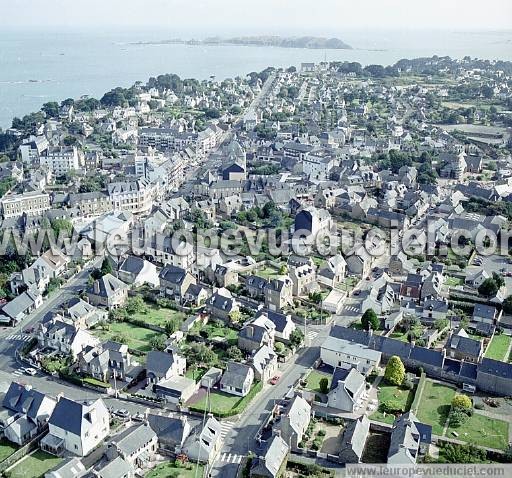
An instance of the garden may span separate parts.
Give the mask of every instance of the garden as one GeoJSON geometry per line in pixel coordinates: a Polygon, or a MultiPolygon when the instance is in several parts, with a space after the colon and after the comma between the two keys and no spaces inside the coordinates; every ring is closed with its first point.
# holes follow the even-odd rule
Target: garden
{"type": "Polygon", "coordinates": [[[502,361],[506,361],[508,357],[507,356],[510,346],[512,340],[510,336],[503,334],[495,334],[490,342],[487,347],[485,353],[485,357],[491,359],[502,361]]]}
{"type": "Polygon", "coordinates": [[[244,411],[245,409],[252,400],[262,389],[262,382],[256,382],[252,387],[248,394],[244,397],[237,396],[214,390],[209,395],[209,401],[206,393],[202,395],[198,401],[189,406],[190,410],[200,412],[207,411],[218,417],[227,417],[235,415],[244,411]]]}
{"type": "Polygon", "coordinates": [[[381,381],[378,388],[378,398],[379,406],[377,411],[373,413],[370,417],[373,420],[390,424],[394,422],[397,414],[403,413],[409,410],[414,398],[414,389],[408,389],[402,386],[394,385],[381,381]]]}
{"type": "Polygon", "coordinates": [[[309,374],[306,379],[306,383],[305,388],[308,390],[318,393],[327,393],[330,387],[331,382],[332,378],[329,374],[321,372],[317,370],[312,370],[309,374]],[[326,383],[322,389],[321,380],[325,378],[324,383],[326,383]]]}
{"type": "Polygon", "coordinates": [[[437,435],[442,435],[450,410],[452,400],[456,389],[427,379],[419,401],[418,409],[416,414],[418,419],[422,422],[432,426],[432,432],[437,435]]]}
{"type": "Polygon", "coordinates": [[[17,448],[15,445],[5,440],[1,440],[0,443],[0,462],[4,461],[7,458],[15,452],[17,448]]]}
{"type": "Polygon", "coordinates": [[[92,333],[103,341],[110,340],[128,345],[129,349],[137,351],[142,353],[146,353],[153,349],[152,345],[160,337],[165,338],[165,334],[158,332],[126,322],[113,322],[99,325],[92,329],[92,333]]]}
{"type": "Polygon", "coordinates": [[[182,463],[178,461],[173,462],[167,462],[159,465],[145,475],[145,478],[192,478],[204,476],[204,469],[203,465],[198,465],[194,463],[182,463]]]}
{"type": "Polygon", "coordinates": [[[58,465],[62,460],[62,458],[57,457],[38,450],[33,453],[23,458],[15,465],[3,474],[8,478],[38,478],[44,475],[48,471],[58,465]]]}

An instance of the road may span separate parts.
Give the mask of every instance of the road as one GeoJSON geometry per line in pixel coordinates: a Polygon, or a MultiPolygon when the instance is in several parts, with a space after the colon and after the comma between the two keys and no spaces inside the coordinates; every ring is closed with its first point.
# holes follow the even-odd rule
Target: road
{"type": "Polygon", "coordinates": [[[78,291],[85,288],[88,283],[88,278],[93,268],[97,267],[101,264],[102,258],[98,257],[90,262],[85,268],[74,276],[63,286],[58,291],[51,294],[49,298],[45,299],[42,306],[25,318],[16,327],[5,327],[0,332],[0,370],[6,372],[13,372],[18,370],[20,366],[15,359],[15,350],[21,346],[23,342],[27,341],[30,337],[22,332],[25,328],[34,326],[49,312],[56,309],[78,295],[78,291]]]}
{"type": "Polygon", "coordinates": [[[249,451],[257,452],[261,450],[257,441],[256,436],[276,402],[280,402],[289,390],[313,365],[320,355],[320,346],[328,335],[331,326],[310,326],[306,332],[311,341],[307,347],[303,349],[289,362],[283,365],[279,372],[281,376],[279,382],[273,386],[265,383],[263,391],[252,401],[242,415],[234,422],[230,422],[232,426],[231,431],[226,435],[223,446],[211,471],[211,477],[220,476],[226,478],[235,477],[241,457],[247,455],[249,451]]]}

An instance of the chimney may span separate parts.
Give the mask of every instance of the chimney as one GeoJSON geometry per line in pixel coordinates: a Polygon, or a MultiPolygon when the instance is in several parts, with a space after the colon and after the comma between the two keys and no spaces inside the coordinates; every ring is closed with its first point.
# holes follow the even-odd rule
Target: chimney
{"type": "Polygon", "coordinates": [[[251,338],[252,338],[254,334],[253,328],[254,327],[250,325],[250,326],[247,327],[247,336],[251,338]]]}
{"type": "Polygon", "coordinates": [[[99,280],[97,280],[94,282],[93,289],[95,294],[99,294],[100,290],[99,280]]]}

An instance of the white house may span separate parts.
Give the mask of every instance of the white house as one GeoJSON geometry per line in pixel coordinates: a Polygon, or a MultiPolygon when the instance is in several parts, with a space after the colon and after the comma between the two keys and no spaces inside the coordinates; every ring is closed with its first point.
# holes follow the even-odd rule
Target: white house
{"type": "Polygon", "coordinates": [[[108,410],[102,399],[98,399],[92,402],[78,402],[65,398],[61,398],[55,407],[49,421],[49,433],[41,441],[41,448],[49,453],[60,456],[66,451],[77,456],[86,456],[106,438],[110,431],[110,419],[108,410]]]}
{"type": "Polygon", "coordinates": [[[333,367],[349,368],[354,367],[365,376],[381,363],[381,352],[369,348],[363,345],[329,336],[325,340],[320,349],[320,355],[322,362],[333,367]]]}

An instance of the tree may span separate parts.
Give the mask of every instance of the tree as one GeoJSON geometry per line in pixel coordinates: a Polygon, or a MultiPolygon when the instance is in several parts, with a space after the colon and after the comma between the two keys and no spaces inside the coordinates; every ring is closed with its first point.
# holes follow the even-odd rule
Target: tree
{"type": "Polygon", "coordinates": [[[142,297],[137,295],[138,296],[131,297],[127,300],[125,308],[127,312],[131,315],[139,313],[145,313],[147,309],[146,303],[144,301],[142,297]]]}
{"type": "Polygon", "coordinates": [[[452,407],[457,408],[471,409],[472,407],[472,403],[471,399],[467,395],[461,394],[455,394],[451,402],[452,407]]]}
{"type": "Polygon", "coordinates": [[[447,443],[443,445],[443,452],[440,456],[439,462],[454,463],[482,463],[487,459],[486,452],[471,445],[463,445],[447,443]]]}
{"type": "Polygon", "coordinates": [[[377,315],[373,309],[367,309],[361,318],[361,323],[363,327],[365,330],[369,330],[370,328],[373,330],[378,330],[380,325],[380,322],[377,315]]]}
{"type": "Polygon", "coordinates": [[[165,322],[164,328],[167,334],[171,335],[176,332],[180,328],[181,322],[178,318],[174,317],[165,322]]]}
{"type": "Polygon", "coordinates": [[[512,314],[512,295],[510,295],[504,300],[503,305],[503,309],[506,314],[512,314]]]}
{"type": "Polygon", "coordinates": [[[329,381],[327,377],[322,377],[319,382],[319,386],[321,393],[326,394],[328,393],[329,389],[329,381]]]}
{"type": "Polygon", "coordinates": [[[293,346],[297,347],[301,345],[303,341],[304,337],[303,333],[299,328],[295,328],[291,334],[290,335],[290,344],[293,346]]]}
{"type": "Polygon", "coordinates": [[[104,258],[104,259],[101,266],[101,271],[102,275],[111,274],[112,274],[113,270],[113,269],[108,258],[104,258]]]}
{"type": "Polygon", "coordinates": [[[228,348],[226,352],[227,356],[229,359],[234,361],[239,362],[244,359],[243,358],[243,354],[241,350],[235,345],[233,345],[228,348]]]}
{"type": "Polygon", "coordinates": [[[45,113],[47,117],[53,118],[58,116],[59,114],[59,104],[56,102],[48,102],[44,104],[43,105],[41,109],[44,113],[45,113]]]}
{"type": "Polygon", "coordinates": [[[495,296],[499,289],[498,285],[497,284],[493,278],[486,278],[479,287],[478,290],[479,294],[485,297],[491,297],[495,296]]]}
{"type": "Polygon", "coordinates": [[[193,343],[190,347],[186,353],[187,357],[191,364],[205,365],[209,367],[216,364],[218,360],[217,354],[214,351],[204,344],[200,343],[193,343]]]}
{"type": "Polygon", "coordinates": [[[279,342],[277,342],[274,344],[274,348],[276,352],[276,353],[281,354],[285,351],[285,347],[283,343],[279,342]]]}
{"type": "Polygon", "coordinates": [[[166,344],[166,340],[164,336],[160,335],[154,337],[150,339],[150,345],[152,349],[161,351],[165,349],[166,344]]]}
{"type": "Polygon", "coordinates": [[[242,318],[241,313],[239,310],[234,310],[229,314],[229,318],[232,323],[236,323],[240,322],[241,318],[242,318]]]}
{"type": "Polygon", "coordinates": [[[404,382],[405,376],[405,368],[401,360],[398,356],[392,356],[389,360],[386,367],[384,377],[386,381],[392,385],[400,386],[404,382]]]}

